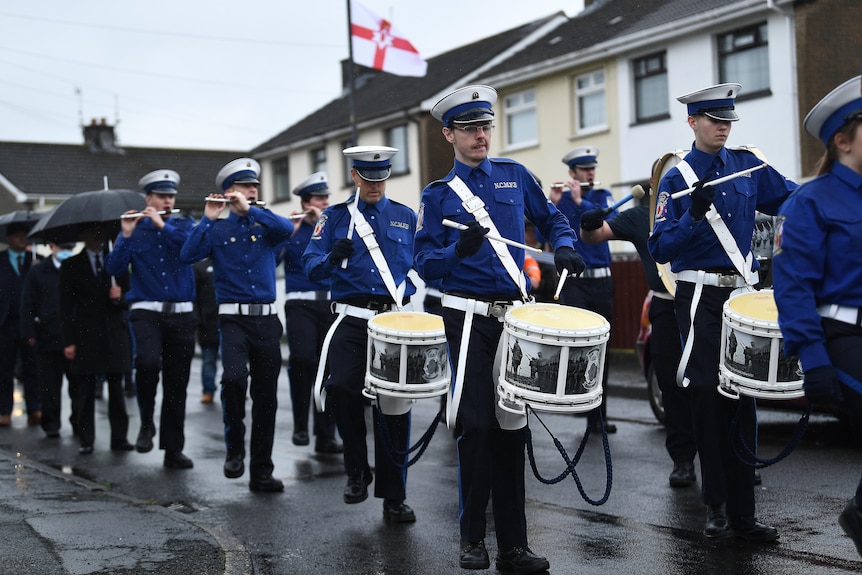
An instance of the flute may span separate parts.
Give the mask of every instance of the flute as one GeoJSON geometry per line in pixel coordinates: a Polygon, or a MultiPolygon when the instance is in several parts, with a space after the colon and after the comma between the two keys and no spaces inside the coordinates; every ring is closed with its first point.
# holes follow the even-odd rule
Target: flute
{"type": "MultiPolygon", "coordinates": [[[[142,212],[138,212],[136,213],[124,214],[120,216],[120,219],[128,219],[144,217],[147,215],[142,212]]],[[[158,211],[157,213],[160,215],[173,214],[178,213],[182,210],[178,209],[167,210],[158,211]]]]}
{"type": "MultiPolygon", "coordinates": [[[[592,182],[578,182],[583,187],[591,187],[601,185],[601,182],[597,181],[592,182]]],[[[550,186],[553,189],[565,189],[563,190],[570,189],[564,183],[555,183],[550,186]]]]}
{"type": "MultiPolygon", "coordinates": [[[[236,200],[229,198],[214,198],[206,197],[204,201],[211,202],[234,203],[236,200]]],[[[257,200],[252,200],[247,202],[251,206],[266,206],[267,203],[265,201],[257,200]]]]}
{"type": "MultiPolygon", "coordinates": [[[[490,234],[486,234],[484,237],[491,240],[496,240],[508,245],[536,253],[542,253],[542,250],[525,244],[519,243],[510,239],[490,234]]],[[[445,218],[442,222],[444,226],[460,230],[465,230],[468,226],[446,219],[445,218]]]]}

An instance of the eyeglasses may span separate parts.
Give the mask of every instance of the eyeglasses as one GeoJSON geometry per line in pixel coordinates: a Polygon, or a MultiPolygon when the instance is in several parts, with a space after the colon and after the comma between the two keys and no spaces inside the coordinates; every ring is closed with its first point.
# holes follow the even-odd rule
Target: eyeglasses
{"type": "Polygon", "coordinates": [[[487,134],[493,133],[494,125],[489,123],[487,124],[473,124],[462,126],[455,125],[454,128],[465,132],[471,135],[477,135],[481,131],[487,134]]]}

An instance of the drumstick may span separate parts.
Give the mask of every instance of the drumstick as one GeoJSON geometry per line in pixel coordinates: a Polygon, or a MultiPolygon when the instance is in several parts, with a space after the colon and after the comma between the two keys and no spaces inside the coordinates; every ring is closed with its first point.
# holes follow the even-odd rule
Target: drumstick
{"type": "MultiPolygon", "coordinates": [[[[714,186],[738,177],[746,175],[763,168],[767,166],[766,162],[762,163],[762,164],[724,176],[702,184],[705,186],[714,186]]],[[[690,187],[688,189],[676,192],[671,195],[672,200],[680,197],[692,193],[696,187],[690,187]]]]}
{"type": "Polygon", "coordinates": [[[556,302],[558,300],[565,281],[567,278],[568,270],[564,267],[560,274],[559,282],[554,295],[553,298],[556,302]]]}
{"type": "MultiPolygon", "coordinates": [[[[511,246],[521,248],[534,253],[542,253],[542,250],[528,245],[516,242],[506,238],[494,235],[486,234],[485,237],[489,239],[495,240],[511,246]]],[[[444,226],[460,230],[464,230],[468,229],[468,226],[446,219],[445,218],[442,222],[444,226]]]]}
{"type": "MultiPolygon", "coordinates": [[[[350,219],[346,239],[352,239],[353,232],[355,225],[355,218],[356,210],[358,210],[359,192],[359,188],[357,187],[353,209],[348,208],[351,216],[350,219]]],[[[346,258],[342,261],[341,268],[346,270],[348,258],[346,258]]]]}
{"type": "Polygon", "coordinates": [[[634,199],[641,199],[646,195],[644,189],[639,183],[631,188],[631,193],[626,196],[612,205],[609,209],[610,212],[614,211],[626,203],[634,199]]]}

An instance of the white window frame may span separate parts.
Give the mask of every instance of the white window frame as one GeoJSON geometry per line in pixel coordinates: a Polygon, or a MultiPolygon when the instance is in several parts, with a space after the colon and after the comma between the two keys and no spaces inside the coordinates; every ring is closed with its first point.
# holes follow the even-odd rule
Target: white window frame
{"type": "Polygon", "coordinates": [[[662,51],[632,59],[632,70],[634,94],[633,102],[634,108],[634,120],[635,124],[647,123],[668,118],[670,117],[670,104],[668,86],[667,51],[662,51]],[[650,115],[643,115],[640,108],[641,97],[644,93],[644,84],[652,86],[651,81],[664,78],[663,93],[657,94],[656,102],[663,100],[664,109],[650,115]],[[650,65],[654,65],[658,61],[658,67],[650,70],[650,65]],[[642,72],[638,70],[642,64],[646,69],[642,72]]]}
{"type": "Polygon", "coordinates": [[[391,174],[394,176],[407,174],[410,172],[409,157],[409,128],[406,123],[387,128],[384,133],[384,140],[387,146],[395,148],[399,150],[390,160],[392,164],[391,174]]]}
{"type": "Polygon", "coordinates": [[[771,81],[769,65],[768,23],[764,21],[716,35],[716,43],[719,66],[719,81],[741,83],[745,88],[738,99],[743,99],[771,94],[771,81]],[[728,63],[731,59],[736,66],[741,64],[742,72],[734,77],[730,77],[727,71],[728,63]],[[732,46],[727,49],[722,40],[730,38],[732,46]],[[752,81],[754,77],[761,82],[752,81]],[[762,56],[765,52],[765,62],[762,56]]]}
{"type": "Polygon", "coordinates": [[[606,76],[604,68],[575,76],[573,80],[575,130],[578,135],[589,134],[608,130],[608,115],[606,97],[605,76],[606,76]],[[597,123],[587,126],[582,126],[583,117],[582,110],[582,99],[593,96],[597,94],[601,94],[602,110],[603,117],[601,123],[597,123]],[[585,87],[580,87],[581,81],[586,81],[585,87]]]}
{"type": "Polygon", "coordinates": [[[523,148],[538,145],[538,121],[536,93],[534,88],[524,90],[503,96],[503,119],[505,126],[505,148],[509,150],[523,148]],[[519,127],[519,129],[513,129],[513,122],[528,120],[532,119],[532,138],[527,135],[516,142],[513,138],[520,132],[530,132],[529,126],[519,127]]]}

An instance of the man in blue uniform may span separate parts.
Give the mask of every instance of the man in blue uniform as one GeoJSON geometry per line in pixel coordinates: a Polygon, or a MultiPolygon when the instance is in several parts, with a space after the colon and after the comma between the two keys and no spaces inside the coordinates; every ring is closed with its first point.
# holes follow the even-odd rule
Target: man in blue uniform
{"type": "Polygon", "coordinates": [[[733,121],[739,120],[733,104],[741,85],[728,82],[678,97],[679,102],[687,105],[687,121],[695,136],[692,149],[679,164],[667,172],[658,185],[654,229],[649,241],[650,252],[658,263],[669,263],[677,278],[674,304],[679,330],[685,342],[676,382],[691,389],[694,429],[701,465],[703,502],[709,507],[703,535],[712,540],[734,536],[756,543],[775,542],[779,536],[777,530],[755,520],[754,468],[744,463],[734,454],[729,431],[735,417],[739,418],[739,431],[748,445],[756,444],[756,416],[753,398],[742,396],[737,400],[729,399],[717,392],[723,305],[734,289],[758,283],[757,262],[750,250],[756,210],[773,215],[797,185],[745,149],[730,149],[725,147],[733,121]],[[715,186],[705,184],[711,180],[750,168],[758,169],[715,186]],[[694,187],[692,194],[673,199],[671,194],[694,187]]]}
{"type": "Polygon", "coordinates": [[[276,247],[288,239],[293,230],[292,221],[251,204],[258,201],[260,165],[252,158],[240,158],[228,163],[217,173],[216,186],[222,193],[209,195],[202,220],[192,231],[181,252],[182,258],[189,263],[211,256],[213,263],[216,294],[219,305],[219,323],[223,372],[221,395],[227,453],[223,471],[227,478],[239,478],[245,472],[245,403],[250,381],[250,394],[252,398],[252,419],[250,445],[250,490],[257,492],[283,492],[283,481],[273,477],[272,451],[277,407],[277,383],[281,365],[281,323],[277,315],[276,296],[276,247]],[[227,209],[228,215],[220,218],[227,209]]]}
{"type": "MultiPolygon", "coordinates": [[[[803,389],[807,398],[814,404],[842,404],[857,418],[862,412],[862,275],[859,238],[862,233],[862,94],[862,77],[856,76],[830,92],[809,112],[803,123],[806,132],[823,141],[826,150],[818,166],[816,178],[800,187],[782,207],[779,215],[773,264],[775,298],[779,314],[778,318],[786,355],[798,355],[804,371],[803,389]]],[[[854,542],[858,553],[862,556],[862,479],[839,517],[838,523],[854,542]]]]}
{"type": "Polygon", "coordinates": [[[454,380],[449,416],[450,428],[457,423],[461,431],[458,441],[460,501],[460,567],[468,569],[486,569],[491,565],[485,545],[487,501],[492,498],[498,548],[496,568],[517,573],[540,572],[549,568],[549,561],[528,548],[525,507],[525,421],[499,423],[496,416],[497,400],[494,361],[502,335],[505,310],[528,299],[523,268],[524,250],[484,238],[490,232],[523,244],[525,215],[554,248],[556,267],[576,275],[584,270],[583,261],[572,248],[576,238],[566,218],[548,201],[529,169],[509,159],[488,157],[497,92],[489,86],[475,85],[454,90],[434,105],[430,113],[443,124],[442,134],[454,149],[454,167],[445,178],[428,184],[422,194],[418,229],[414,246],[414,262],[419,275],[426,281],[440,281],[443,298],[443,316],[454,380]],[[445,218],[468,227],[461,232],[443,224],[445,218]]]}
{"type": "Polygon", "coordinates": [[[693,461],[697,451],[693,430],[690,396],[690,390],[676,385],[675,376],[681,353],[679,330],[674,312],[673,295],[669,293],[658,272],[658,268],[649,251],[648,244],[650,222],[648,205],[640,204],[604,221],[608,213],[605,208],[597,208],[584,213],[581,218],[580,239],[585,243],[591,244],[611,240],[623,240],[631,242],[639,254],[652,295],[649,310],[649,318],[652,330],[650,340],[651,362],[661,393],[664,410],[664,425],[666,432],[666,449],[673,462],[673,469],[669,476],[670,487],[690,487],[696,479],[693,461]]]}
{"type": "MultiPolygon", "coordinates": [[[[141,425],[135,447],[138,452],[148,452],[152,449],[156,428],[154,417],[156,393],[161,372],[163,393],[159,429],[159,447],[165,451],[164,467],[183,469],[194,467],[192,460],[183,454],[185,409],[191,361],[194,355],[196,322],[193,307],[196,293],[192,266],[180,260],[180,251],[194,225],[190,219],[170,217],[181,177],[174,170],[160,169],[146,174],[138,183],[146,194],[147,207],[138,216],[121,219],[121,232],[106,260],[106,269],[110,275],[120,276],[131,267],[130,290],[126,297],[130,310],[130,320],[135,341],[135,378],[141,425]]],[[[138,214],[133,210],[127,214],[138,214]]]]}
{"type": "MultiPolygon", "coordinates": [[[[290,351],[287,369],[293,413],[293,431],[292,440],[294,445],[303,446],[309,444],[308,424],[313,386],[325,336],[334,319],[331,307],[329,280],[312,281],[305,275],[301,259],[322,212],[329,206],[329,192],[326,172],[316,172],[303,180],[292,192],[300,198],[302,211],[296,214],[305,216],[296,223],[294,232],[288,241],[283,244],[279,256],[284,262],[285,300],[285,324],[288,346],[290,351]]],[[[342,447],[335,439],[335,424],[331,412],[321,413],[315,410],[313,416],[313,429],[315,437],[315,451],[319,453],[342,453],[342,447]]]]}
{"type": "MultiPolygon", "coordinates": [[[[412,246],[416,225],[416,216],[413,210],[386,197],[386,181],[391,173],[391,158],[398,149],[381,146],[354,146],[342,151],[351,163],[351,174],[358,191],[347,202],[328,207],[321,216],[302,259],[305,272],[312,281],[330,281],[337,318],[327,337],[330,341],[327,351],[328,360],[319,367],[318,382],[322,379],[324,367],[329,370],[329,376],[323,384],[326,397],[323,408],[333,410],[344,448],[344,463],[348,481],[343,493],[344,503],[355,504],[368,498],[367,486],[373,481],[366,446],[365,400],[362,395],[366,365],[368,320],[378,313],[402,308],[417,289],[406,275],[412,266],[412,246]]],[[[407,454],[410,436],[410,412],[389,414],[374,405],[373,412],[376,468],[375,497],[383,499],[383,515],[386,522],[415,522],[415,513],[404,502],[406,498],[407,454]]]]}
{"type": "MultiPolygon", "coordinates": [[[[570,151],[562,158],[562,162],[568,166],[570,179],[564,184],[556,184],[551,188],[550,199],[567,218],[573,230],[579,234],[582,215],[589,210],[609,208],[615,203],[611,190],[596,187],[595,180],[597,161],[600,150],[594,146],[583,146],[570,151]]],[[[580,244],[579,249],[587,269],[577,278],[567,278],[560,295],[560,302],[565,305],[573,306],[599,313],[611,324],[613,320],[614,292],[614,282],[611,276],[611,255],[607,242],[591,244],[580,244]]],[[[607,386],[609,371],[609,355],[606,355],[603,376],[603,396],[600,409],[606,433],[616,433],[616,425],[607,422],[607,386]]],[[[593,430],[600,431],[599,420],[595,413],[591,415],[593,430]]],[[[610,215],[617,214],[615,209],[610,215]]]]}

